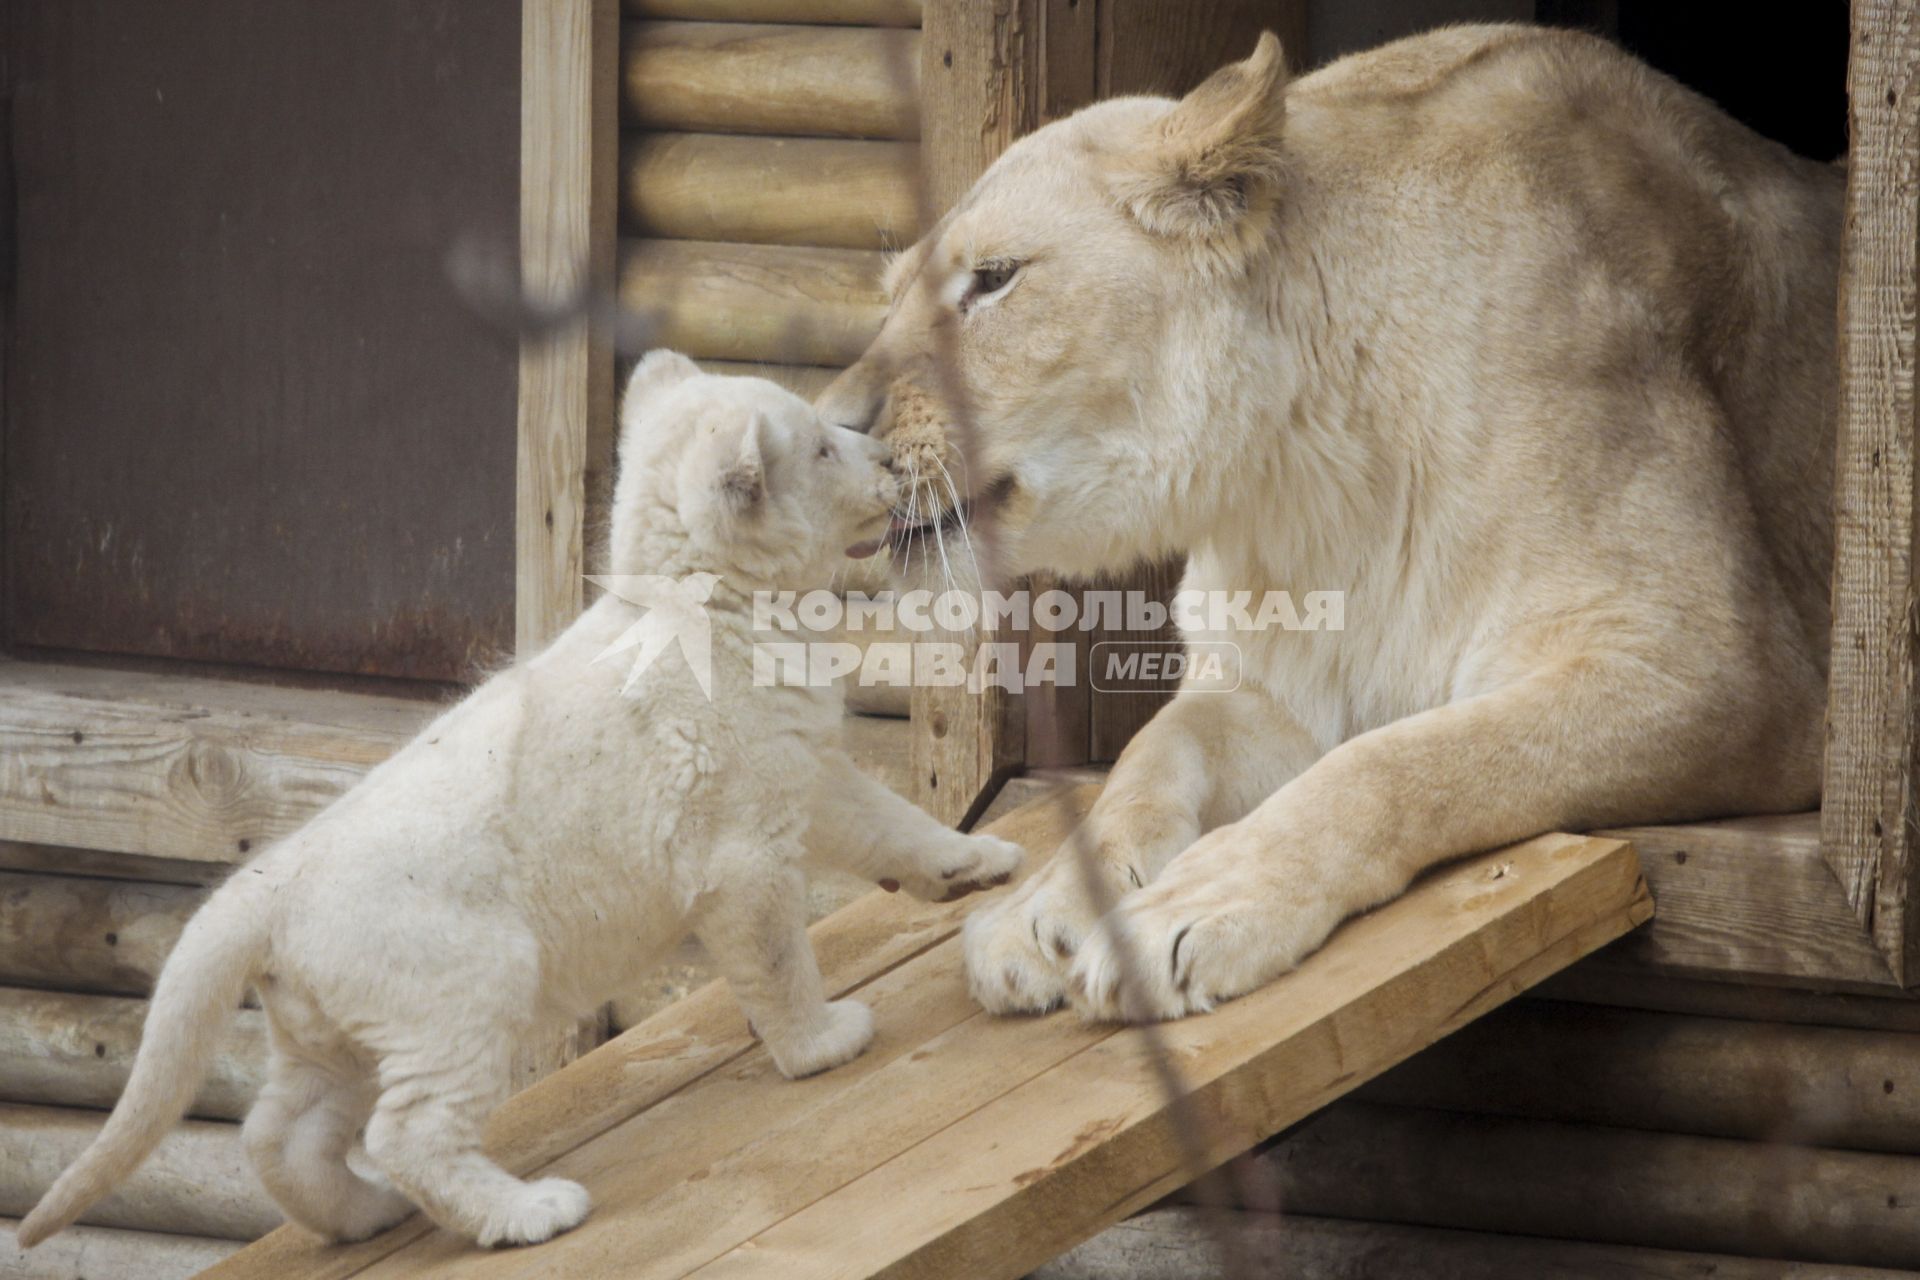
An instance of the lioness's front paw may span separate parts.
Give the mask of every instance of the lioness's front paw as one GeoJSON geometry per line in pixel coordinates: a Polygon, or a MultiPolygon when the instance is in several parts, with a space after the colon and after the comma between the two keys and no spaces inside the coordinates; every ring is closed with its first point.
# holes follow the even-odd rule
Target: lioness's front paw
{"type": "Polygon", "coordinates": [[[789,1079],[797,1079],[836,1067],[854,1059],[870,1044],[874,1033],[873,1015],[867,1006],[855,1000],[841,1000],[826,1004],[816,1025],[807,1032],[776,1042],[769,1040],[768,1047],[777,1068],[789,1079]]]}
{"type": "Polygon", "coordinates": [[[1075,1008],[1088,1020],[1141,1022],[1172,1019],[1209,1011],[1219,1003],[1250,991],[1290,971],[1326,938],[1341,913],[1294,901],[1276,905],[1263,900],[1258,887],[1227,882],[1194,885],[1165,880],[1126,900],[1094,928],[1073,961],[1065,986],[1075,1008]]]}
{"type": "Polygon", "coordinates": [[[1001,902],[978,909],[964,922],[963,941],[970,992],[986,1010],[994,1014],[1045,1013],[1065,1000],[1065,967],[1091,926],[1093,913],[1085,904],[1085,895],[1070,881],[1077,868],[1057,861],[1001,902]]]}

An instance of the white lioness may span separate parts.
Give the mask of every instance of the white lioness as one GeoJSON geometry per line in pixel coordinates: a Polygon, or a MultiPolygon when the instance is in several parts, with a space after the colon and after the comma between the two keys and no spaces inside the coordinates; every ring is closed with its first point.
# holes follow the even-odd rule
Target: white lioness
{"type": "Polygon", "coordinates": [[[821,579],[848,547],[871,548],[898,493],[883,444],[821,422],[802,400],[762,380],[707,377],[677,354],[656,352],[638,366],[626,395],[609,564],[616,575],[720,575],[709,600],[711,700],[686,659],[663,654],[629,683],[629,661],[601,662],[642,613],[609,593],[540,656],[493,678],[307,826],[239,871],[191,921],[160,977],[129,1086],[103,1132],[19,1227],[23,1247],[70,1223],[142,1160],[187,1106],[245,986],[257,986],[273,1036],[267,1082],[244,1127],[247,1148],[263,1183],[289,1217],[331,1240],[360,1239],[420,1206],[440,1225],[486,1244],[539,1242],[582,1221],[589,1199],[579,1184],[553,1178],[524,1183],[482,1154],[482,1123],[507,1091],[510,1054],[534,1033],[564,1027],[608,1000],[690,930],[703,940],[783,1074],[800,1076],[847,1062],[870,1042],[871,1013],[855,1000],[827,1002],[805,931],[802,852],[931,899],[1006,880],[1020,858],[1017,845],[952,832],[859,771],[834,745],[842,709],[831,689],[753,686],[751,592],[821,579]],[[363,1125],[366,1154],[392,1187],[364,1180],[346,1161],[363,1125]]]}
{"type": "Polygon", "coordinates": [[[894,443],[960,466],[975,534],[992,519],[1001,571],[1092,574],[1184,552],[1190,589],[1345,591],[1345,631],[1229,634],[1244,649],[1244,684],[1232,693],[1182,689],[1125,750],[1087,826],[1142,972],[1125,983],[1071,866],[1053,866],[967,922],[972,990],[992,1011],[1041,1010],[1067,998],[1095,1017],[1180,1017],[1257,986],[1297,964],[1346,916],[1399,893],[1424,867],[1549,829],[1805,808],[1818,800],[1827,640],[1835,309],[1842,174],[1754,135],[1697,96],[1593,37],[1517,26],[1449,28],[1340,61],[1290,84],[1273,38],[1178,102],[1143,97],[1100,103],[1017,142],[890,275],[891,310],[875,342],[818,401],[828,419],[888,434],[890,389],[963,390],[973,438],[894,443]]]}

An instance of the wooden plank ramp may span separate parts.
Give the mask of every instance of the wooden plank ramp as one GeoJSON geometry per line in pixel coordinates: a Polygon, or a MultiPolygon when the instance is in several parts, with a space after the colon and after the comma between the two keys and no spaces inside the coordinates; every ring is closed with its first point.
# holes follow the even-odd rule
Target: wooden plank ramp
{"type": "MultiPolygon", "coordinates": [[[[814,941],[829,988],[870,1002],[879,1028],[873,1047],[853,1064],[807,1081],[780,1081],[724,988],[710,985],[517,1096],[496,1115],[489,1146],[514,1170],[581,1179],[595,1196],[594,1213],[580,1229],[532,1250],[482,1252],[415,1219],[367,1243],[329,1247],[294,1229],[281,1229],[206,1272],[217,1280],[438,1276],[903,1276],[1016,1277],[1191,1180],[1196,1143],[1210,1166],[1241,1152],[1647,919],[1653,910],[1631,846],[1615,839],[1553,835],[1455,864],[1347,927],[1296,973],[1211,1015],[1161,1027],[1156,1034],[1181,1075],[1200,1132],[1179,1134],[1141,1029],[1087,1025],[1068,1012],[1029,1020],[986,1017],[966,994],[957,928],[970,903],[940,908],[874,893],[815,926],[814,941]]],[[[1043,857],[1086,811],[1097,788],[1084,786],[1030,803],[994,825],[1043,857]]]]}

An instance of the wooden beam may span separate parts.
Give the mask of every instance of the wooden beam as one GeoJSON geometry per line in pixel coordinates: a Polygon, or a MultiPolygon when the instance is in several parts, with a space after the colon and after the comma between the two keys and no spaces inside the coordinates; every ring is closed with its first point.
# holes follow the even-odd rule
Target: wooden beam
{"type": "Polygon", "coordinates": [[[921,24],[921,0],[624,0],[624,12],[631,17],[715,21],[761,22],[910,27],[921,24]]]}
{"type": "Polygon", "coordinates": [[[829,138],[787,138],[698,133],[630,132],[624,141],[622,159],[622,210],[629,233],[652,237],[883,250],[903,248],[915,238],[918,147],[913,143],[829,138]]]}
{"type": "Polygon", "coordinates": [[[154,1232],[141,1232],[91,1227],[72,1227],[28,1252],[15,1245],[16,1220],[0,1218],[0,1274],[12,1280],[184,1280],[223,1259],[240,1247],[238,1242],[154,1232]]]}
{"type": "MultiPolygon", "coordinates": [[[[141,999],[0,987],[0,1101],[69,1107],[112,1108],[125,1086],[148,1007],[141,999]]],[[[259,1010],[240,1010],[223,1037],[212,1070],[193,1104],[191,1114],[208,1119],[237,1120],[244,1116],[261,1083],[266,1047],[265,1017],[259,1010]]]]}
{"type": "MultiPolygon", "coordinates": [[[[376,1249],[312,1268],[262,1246],[214,1275],[347,1275],[416,1276],[595,1274],[617,1266],[633,1276],[777,1275],[784,1279],[895,1274],[1013,1277],[1193,1176],[1177,1122],[1146,1048],[1155,1033],[1181,1071],[1207,1165],[1228,1157],[1642,919],[1649,907],[1629,848],[1615,841],[1550,837],[1450,868],[1342,931],[1298,972],[1213,1014],[1148,1032],[1085,1023],[1068,1013],[1040,1020],[986,1017],[966,995],[954,914],[922,910],[934,923],[913,929],[919,948],[903,960],[892,938],[862,968],[881,1034],[867,1054],[846,1068],[797,1085],[779,1082],[762,1051],[739,1056],[732,1039],[693,1030],[685,1001],[529,1093],[572,1105],[547,1116],[529,1143],[566,1152],[545,1171],[585,1179],[599,1207],[582,1228],[524,1255],[482,1254],[442,1234],[414,1240],[378,1262],[376,1249]],[[602,1093],[607,1077],[621,1082],[613,1099],[602,1093]]],[[[824,967],[836,971],[840,928],[869,926],[885,904],[868,897],[815,932],[824,967]]],[[[1080,810],[1048,805],[1010,817],[1001,829],[1031,839],[1055,836],[1080,810]]]]}
{"type": "Polygon", "coordinates": [[[1658,827],[1635,827],[1605,833],[1634,842],[1661,908],[1657,926],[1598,959],[1596,966],[1625,965],[1639,971],[1686,977],[1713,976],[1818,990],[1894,994],[1900,991],[1882,953],[1861,928],[1820,850],[1819,814],[1799,814],[1658,827]]]}
{"type": "MultiPolygon", "coordinates": [[[[564,306],[611,279],[617,216],[617,121],[615,87],[619,25],[617,0],[522,0],[522,64],[520,252],[523,288],[534,298],[564,306]]],[[[516,520],[516,648],[529,655],[555,637],[580,611],[585,560],[586,474],[611,458],[613,401],[611,349],[593,319],[523,340],[520,359],[516,520]]]]}
{"type": "Polygon", "coordinates": [[[920,32],[907,29],[731,23],[647,21],[627,23],[622,43],[624,104],[629,125],[652,130],[907,139],[917,136],[915,80],[920,59],[920,32]]]}
{"type": "Polygon", "coordinates": [[[1242,1210],[1209,1211],[1186,1207],[1156,1209],[1120,1224],[1035,1272],[1032,1280],[1185,1280],[1220,1273],[1220,1242],[1231,1241],[1239,1257],[1255,1259],[1261,1273],[1296,1280],[1386,1280],[1395,1276],[1428,1280],[1704,1280],[1909,1280],[1911,1271],[1804,1263],[1523,1237],[1242,1210]]]}
{"type": "Polygon", "coordinates": [[[621,248],[619,283],[620,302],[647,318],[651,342],[700,359],[828,366],[852,363],[876,333],[887,309],[878,284],[883,255],[873,251],[668,240],[627,240],[621,248]]]}
{"type": "Polygon", "coordinates": [[[1902,0],[1855,0],[1849,79],[1851,142],[1840,292],[1838,457],[1835,480],[1835,557],[1827,754],[1823,796],[1823,850],[1857,916],[1886,957],[1895,980],[1910,986],[1920,976],[1920,927],[1916,927],[1920,802],[1916,802],[1916,664],[1920,659],[1914,627],[1916,507],[1914,363],[1916,318],[1920,311],[1920,42],[1920,15],[1902,0]]]}
{"type": "MultiPolygon", "coordinates": [[[[1044,90],[1044,0],[930,0],[924,9],[921,75],[923,219],[929,226],[959,200],[1006,146],[1039,122],[1044,90]]],[[[946,823],[961,824],[1026,760],[1026,701],[997,686],[936,686],[921,680],[912,690],[914,801],[946,823]]],[[[985,644],[1020,643],[1020,637],[982,632],[951,634],[935,632],[918,637],[922,642],[957,644],[966,655],[970,678],[980,676],[985,644]]],[[[933,391],[949,403],[956,402],[936,353],[933,391]]],[[[1000,591],[1021,584],[993,581],[984,585],[1000,591]]],[[[963,420],[954,427],[963,439],[970,426],[963,420]]]]}
{"type": "Polygon", "coordinates": [[[1920,1266],[1920,1223],[1911,1211],[1920,1183],[1912,1158],[1368,1104],[1344,1101],[1255,1159],[1272,1193],[1289,1212],[1642,1246],[1896,1268],[1920,1266]]]}
{"type": "Polygon", "coordinates": [[[1894,1030],[1862,1030],[1772,1024],[1588,1006],[1545,1000],[1522,1000],[1465,1028],[1362,1088],[1355,1097],[1373,1102],[1670,1132],[1920,1156],[1920,1035],[1894,1030]]]}
{"type": "MultiPolygon", "coordinates": [[[[94,1225],[251,1241],[278,1226],[282,1217],[246,1163],[238,1125],[188,1120],[175,1127],[142,1166],[86,1214],[83,1221],[94,1225]]],[[[97,1134],[106,1117],[103,1112],[0,1103],[0,1147],[9,1157],[0,1163],[0,1214],[20,1217],[97,1134]]]]}
{"type": "Polygon", "coordinates": [[[0,660],[0,839],[217,863],[237,863],[269,841],[296,829],[404,743],[441,708],[436,702],[390,697],[0,660]]]}

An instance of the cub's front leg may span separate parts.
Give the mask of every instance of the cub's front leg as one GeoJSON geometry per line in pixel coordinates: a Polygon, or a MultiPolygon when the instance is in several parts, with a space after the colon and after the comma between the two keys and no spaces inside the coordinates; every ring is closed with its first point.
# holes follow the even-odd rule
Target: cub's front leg
{"type": "Polygon", "coordinates": [[[858,769],[843,752],[834,751],[825,756],[812,800],[811,819],[805,841],[810,861],[839,868],[893,890],[903,890],[926,901],[949,901],[1008,882],[1025,856],[1019,845],[990,835],[967,835],[946,827],[919,808],[858,769]]]}
{"type": "Polygon", "coordinates": [[[797,864],[799,849],[752,844],[720,849],[707,878],[711,889],[695,915],[694,932],[714,960],[782,1074],[797,1079],[852,1061],[871,1043],[874,1022],[869,1007],[855,1000],[828,1001],[806,929],[804,879],[797,864]]]}

